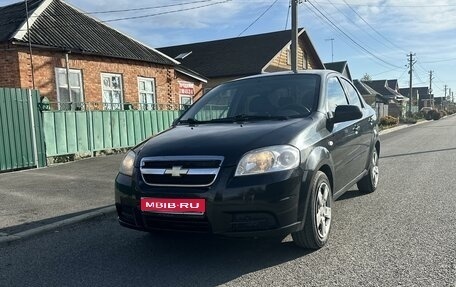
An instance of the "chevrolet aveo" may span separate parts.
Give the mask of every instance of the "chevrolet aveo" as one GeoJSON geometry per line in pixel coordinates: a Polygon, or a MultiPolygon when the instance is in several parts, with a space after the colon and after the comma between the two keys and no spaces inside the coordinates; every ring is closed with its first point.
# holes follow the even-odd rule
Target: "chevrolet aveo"
{"type": "Polygon", "coordinates": [[[356,183],[361,192],[369,193],[376,190],[379,178],[378,162],[380,147],[376,113],[362,98],[349,80],[337,72],[312,70],[294,73],[290,72],[271,73],[239,79],[219,85],[196,102],[165,131],[152,137],[130,150],[124,158],[115,182],[115,200],[120,225],[146,231],[164,230],[173,231],[205,232],[227,236],[249,237],[290,235],[298,246],[314,249],[321,248],[327,242],[331,227],[333,202],[356,183]]]}

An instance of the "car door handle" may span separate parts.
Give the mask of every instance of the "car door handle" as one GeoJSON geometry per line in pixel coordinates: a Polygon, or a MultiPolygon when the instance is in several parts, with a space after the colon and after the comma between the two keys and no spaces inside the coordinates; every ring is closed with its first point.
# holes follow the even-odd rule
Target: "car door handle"
{"type": "Polygon", "coordinates": [[[355,132],[356,135],[360,130],[360,126],[358,125],[354,125],[353,127],[353,131],[355,132]]]}

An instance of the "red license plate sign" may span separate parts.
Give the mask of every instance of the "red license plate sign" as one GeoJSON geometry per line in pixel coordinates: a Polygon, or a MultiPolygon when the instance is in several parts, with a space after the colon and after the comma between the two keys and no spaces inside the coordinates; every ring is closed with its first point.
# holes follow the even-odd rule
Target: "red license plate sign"
{"type": "Polygon", "coordinates": [[[200,214],[205,212],[205,199],[181,199],[159,198],[141,198],[141,211],[164,213],[193,213],[200,214]]]}

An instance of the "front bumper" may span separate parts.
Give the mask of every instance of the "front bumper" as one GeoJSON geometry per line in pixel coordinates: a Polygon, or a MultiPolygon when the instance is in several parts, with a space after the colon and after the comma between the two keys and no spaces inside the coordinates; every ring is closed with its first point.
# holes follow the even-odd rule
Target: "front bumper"
{"type": "Polygon", "coordinates": [[[209,187],[198,188],[182,187],[154,187],[146,185],[137,173],[132,177],[119,174],[116,179],[115,188],[116,206],[120,224],[130,228],[147,231],[158,230],[200,232],[211,233],[219,235],[241,237],[264,236],[283,236],[299,229],[301,225],[299,212],[304,201],[299,199],[305,195],[303,180],[306,176],[305,172],[298,168],[291,170],[266,174],[234,177],[234,167],[222,168],[216,181],[209,187]],[[140,206],[140,200],[144,197],[167,198],[195,198],[206,199],[206,212],[202,215],[182,215],[142,212],[140,206]]]}

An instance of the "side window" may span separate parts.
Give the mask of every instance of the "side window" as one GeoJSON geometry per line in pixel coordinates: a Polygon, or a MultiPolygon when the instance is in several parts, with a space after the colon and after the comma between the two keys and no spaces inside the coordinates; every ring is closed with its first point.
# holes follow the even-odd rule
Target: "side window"
{"type": "Polygon", "coordinates": [[[122,75],[118,74],[105,73],[101,73],[102,81],[103,104],[105,110],[120,110],[122,107],[121,102],[122,104],[123,98],[122,79],[122,75]]]}
{"type": "Polygon", "coordinates": [[[360,100],[358,92],[356,90],[347,80],[343,79],[342,80],[342,81],[345,87],[345,89],[347,92],[348,97],[350,105],[356,105],[360,107],[361,108],[363,108],[363,106],[360,100]]]}
{"type": "Polygon", "coordinates": [[[339,81],[336,77],[333,77],[328,80],[327,87],[327,95],[328,107],[329,111],[334,112],[335,112],[336,107],[340,105],[347,105],[348,103],[346,98],[345,93],[339,81]]]}
{"type": "Polygon", "coordinates": [[[59,110],[71,110],[73,104],[73,109],[80,110],[84,108],[83,103],[84,99],[83,92],[83,86],[82,75],[80,70],[69,69],[69,76],[67,78],[67,73],[65,68],[55,68],[56,79],[57,89],[57,97],[59,104],[59,110]],[[69,93],[67,80],[69,77],[70,88],[71,93],[69,93]]]}
{"type": "Polygon", "coordinates": [[[155,79],[151,78],[138,77],[138,87],[139,97],[140,109],[143,110],[150,110],[157,109],[156,104],[157,104],[156,100],[155,89],[155,79]]]}

